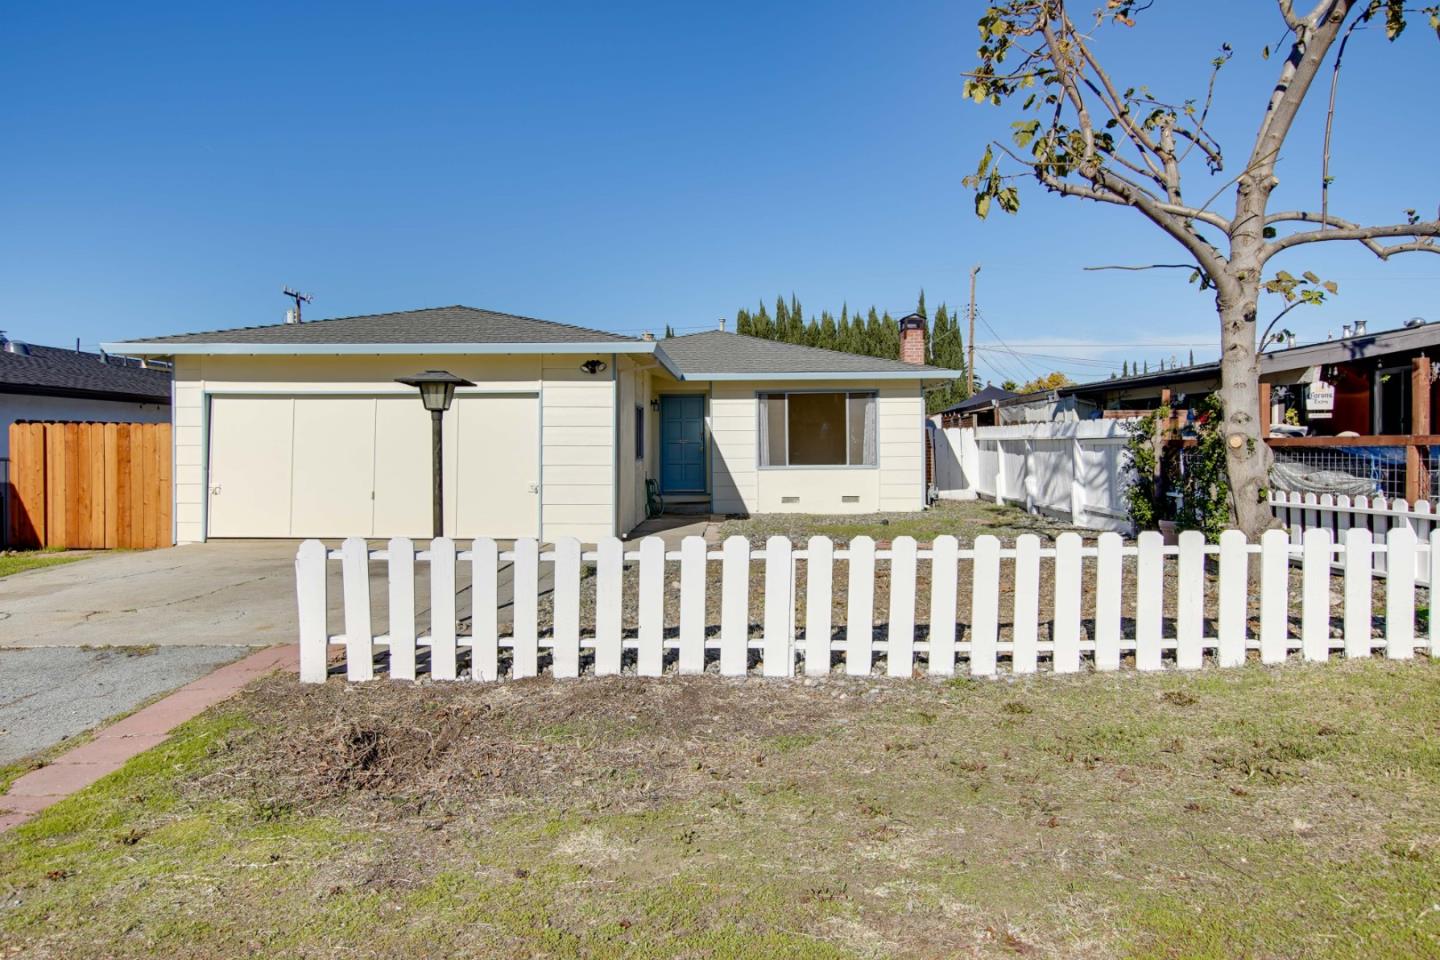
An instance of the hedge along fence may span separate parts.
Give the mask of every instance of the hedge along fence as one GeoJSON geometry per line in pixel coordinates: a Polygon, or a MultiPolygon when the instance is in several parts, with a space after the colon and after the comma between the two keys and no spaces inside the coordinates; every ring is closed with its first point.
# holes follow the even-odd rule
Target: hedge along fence
{"type": "Polygon", "coordinates": [[[1416,583],[1410,575],[1385,579],[1383,610],[1375,610],[1371,573],[1374,554],[1388,553],[1393,570],[1414,570],[1415,532],[1398,527],[1377,543],[1367,528],[1351,528],[1339,544],[1322,528],[1307,531],[1298,547],[1279,529],[1250,545],[1239,531],[1226,531],[1215,546],[1191,530],[1172,548],[1151,531],[1129,546],[1115,533],[1102,534],[1092,546],[1067,532],[1048,548],[1035,535],[1021,535],[1012,549],[985,535],[966,550],[948,535],[923,550],[908,536],[881,550],[866,536],[839,549],[826,537],[814,537],[800,550],[780,536],[755,551],[744,537],[731,537],[718,552],[691,536],[674,552],[653,536],[631,551],[614,538],[589,551],[567,538],[544,551],[536,540],[519,540],[510,551],[482,538],[466,550],[444,537],[422,552],[403,537],[376,551],[356,537],[334,551],[315,539],[303,542],[296,559],[302,681],[325,681],[331,647],[342,646],[349,680],[372,680],[377,651],[384,650],[391,679],[415,679],[420,651],[428,648],[428,672],[434,680],[456,679],[468,651],[470,678],[486,681],[537,676],[546,664],[556,678],[618,674],[630,658],[638,675],[691,674],[715,667],[724,677],[750,674],[755,657],[764,676],[828,675],[839,661],[847,675],[870,675],[882,658],[887,676],[910,677],[921,667],[932,676],[1017,674],[1119,669],[1128,655],[1137,670],[1198,669],[1211,657],[1217,667],[1241,666],[1255,650],[1263,663],[1280,663],[1297,650],[1305,660],[1371,656],[1378,647],[1390,658],[1410,658],[1419,650],[1440,657],[1440,631],[1430,617],[1423,637],[1416,632],[1416,583]],[[384,564],[389,632],[377,636],[372,627],[371,564],[384,564]],[[331,634],[327,614],[327,566],[342,567],[343,632],[331,634]],[[621,604],[625,563],[638,562],[638,613],[634,630],[624,629],[621,604]],[[457,567],[471,565],[471,630],[457,630],[457,567]],[[416,630],[416,570],[429,565],[429,633],[416,630]],[[878,631],[874,622],[877,564],[889,565],[888,622],[878,631]],[[752,625],[749,592],[753,563],[763,571],[763,617],[752,625]],[[552,623],[540,623],[541,565],[552,566],[552,623]],[[844,626],[833,623],[835,572],[843,563],[847,577],[844,626]],[[501,631],[502,570],[511,563],[512,622],[508,634],[501,631]],[[1041,567],[1049,567],[1054,619],[1045,625],[1040,617],[1041,567]],[[719,569],[720,623],[707,623],[705,594],[719,569]],[[665,590],[678,574],[678,625],[665,623],[665,590]],[[1258,554],[1258,629],[1250,629],[1251,561],[1258,554]],[[593,590],[594,624],[581,630],[581,589],[593,590]],[[1300,563],[1299,617],[1291,618],[1291,562],[1300,563]],[[1332,610],[1331,564],[1342,564],[1343,596],[1332,610]],[[1174,616],[1165,616],[1166,567],[1174,565],[1174,616]],[[805,571],[805,630],[796,629],[800,569],[805,571]],[[919,565],[929,564],[930,595],[916,597],[919,565]],[[1002,565],[1013,577],[1012,602],[1001,604],[1002,565]],[[928,608],[930,628],[922,636],[916,625],[917,601],[928,608]],[[1213,605],[1206,596],[1210,565],[1219,569],[1213,605]],[[970,565],[969,596],[959,596],[961,565],[970,565]],[[1122,574],[1127,560],[1134,563],[1133,585],[1122,574]]]}

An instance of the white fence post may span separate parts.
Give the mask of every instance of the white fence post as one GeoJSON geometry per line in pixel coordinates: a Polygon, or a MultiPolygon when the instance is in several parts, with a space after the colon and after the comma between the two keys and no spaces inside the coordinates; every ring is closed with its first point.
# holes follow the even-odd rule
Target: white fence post
{"type": "Polygon", "coordinates": [[[892,677],[909,677],[913,675],[915,638],[915,603],[917,568],[917,543],[912,536],[900,536],[893,541],[891,551],[890,601],[887,634],[887,652],[886,673],[892,677]]]}
{"type": "Polygon", "coordinates": [[[1057,538],[1054,577],[1053,664],[1055,673],[1069,673],[1078,671],[1080,664],[1081,598],[1082,560],[1081,553],[1082,541],[1080,535],[1074,532],[1064,532],[1057,538]]]}
{"type": "Polygon", "coordinates": [[[1022,534],[1016,540],[1014,567],[1014,589],[1012,639],[1012,671],[1017,674],[1035,673],[1037,666],[1038,601],[1039,587],[1039,538],[1033,534],[1022,534]]]}
{"type": "Polygon", "coordinates": [[[1217,662],[1220,667],[1241,667],[1246,661],[1247,650],[1248,592],[1249,555],[1244,532],[1237,530],[1225,530],[1220,537],[1220,561],[1218,597],[1218,641],[1217,662]]]}
{"type": "Polygon", "coordinates": [[[430,547],[431,589],[430,673],[434,680],[454,680],[457,674],[456,597],[456,547],[454,541],[446,536],[432,539],[430,547]]]}
{"type": "Polygon", "coordinates": [[[762,650],[762,675],[769,677],[781,677],[792,676],[794,671],[793,618],[794,603],[792,547],[789,537],[776,535],[768,538],[766,546],[764,612],[762,650]]]}
{"type": "Polygon", "coordinates": [[[998,539],[990,535],[975,537],[972,579],[972,602],[970,640],[970,665],[972,675],[991,676],[996,674],[998,625],[1000,561],[1000,545],[998,539]]]}
{"type": "Polygon", "coordinates": [[[1413,530],[1405,526],[1391,528],[1387,536],[1386,617],[1386,654],[1389,659],[1411,659],[1414,654],[1414,579],[1416,538],[1413,530]]]}
{"type": "Polygon", "coordinates": [[[1288,655],[1289,539],[1285,531],[1271,529],[1261,535],[1261,572],[1260,595],[1261,602],[1260,633],[1261,662],[1268,664],[1283,663],[1288,655]]]}
{"type": "Polygon", "coordinates": [[[931,603],[930,607],[928,668],[931,676],[950,676],[954,674],[956,662],[956,614],[958,563],[958,541],[954,536],[946,534],[936,537],[932,547],[931,603]]]}
{"type": "Polygon", "coordinates": [[[1141,671],[1159,670],[1162,665],[1161,643],[1163,626],[1164,561],[1162,535],[1157,531],[1142,531],[1138,538],[1135,602],[1135,667],[1141,671]]]}
{"type": "Polygon", "coordinates": [[[725,676],[743,676],[747,673],[749,650],[749,580],[750,550],[748,540],[742,536],[736,535],[727,538],[723,547],[720,673],[725,676]]]}
{"type": "Polygon", "coordinates": [[[1302,604],[1301,647],[1304,659],[1308,661],[1323,661],[1329,658],[1330,632],[1330,577],[1333,554],[1330,530],[1322,526],[1305,530],[1303,541],[1302,570],[1302,604]]]}
{"type": "Polygon", "coordinates": [[[705,671],[705,654],[707,546],[702,536],[687,536],[682,540],[681,549],[678,671],[683,674],[699,674],[705,671]]]}
{"type": "Polygon", "coordinates": [[[347,679],[354,681],[367,681],[373,679],[373,634],[371,622],[368,545],[363,538],[351,537],[342,543],[342,579],[344,594],[344,611],[347,679]]]}
{"type": "Polygon", "coordinates": [[[1115,532],[1105,532],[1098,538],[1095,586],[1095,665],[1098,672],[1119,670],[1123,579],[1122,537],[1115,532]]]}
{"type": "Polygon", "coordinates": [[[475,538],[471,548],[471,622],[472,626],[471,649],[471,678],[475,681],[493,681],[498,679],[498,586],[499,548],[494,538],[475,538]]]}
{"type": "Polygon", "coordinates": [[[512,617],[513,621],[512,652],[512,676],[516,679],[535,677],[538,672],[538,542],[531,538],[515,540],[513,551],[512,580],[512,617]]]}
{"type": "Polygon", "coordinates": [[[580,672],[579,619],[579,589],[581,546],[577,538],[560,536],[554,544],[554,561],[552,675],[557,678],[577,678],[580,672]]]}
{"type": "Polygon", "coordinates": [[[863,535],[851,539],[849,546],[845,673],[854,676],[870,675],[872,663],[873,639],[873,600],[875,561],[875,544],[872,538],[863,535]]]}
{"type": "Polygon", "coordinates": [[[1072,525],[1084,526],[1086,522],[1086,504],[1083,477],[1083,460],[1081,443],[1078,435],[1069,439],[1071,475],[1070,496],[1070,511],[1072,525]]]}
{"type": "Polygon", "coordinates": [[[832,628],[833,542],[826,536],[812,536],[807,542],[806,585],[805,657],[805,675],[812,677],[827,676],[831,671],[832,628]]]}
{"type": "Polygon", "coordinates": [[[619,675],[622,668],[622,617],[624,550],[622,541],[615,537],[606,537],[597,542],[596,602],[595,672],[597,676],[619,675]]]}
{"type": "Polygon", "coordinates": [[[321,541],[311,539],[303,542],[298,549],[295,564],[296,573],[299,639],[299,675],[301,683],[322,683],[327,679],[329,641],[327,621],[327,549],[321,541]]]}
{"type": "Polygon", "coordinates": [[[641,539],[640,554],[638,608],[639,616],[637,654],[637,676],[658,677],[663,673],[665,546],[662,538],[652,536],[641,539]]]}
{"type": "Polygon", "coordinates": [[[1179,554],[1176,577],[1177,592],[1176,603],[1177,646],[1176,663],[1178,670],[1194,670],[1203,666],[1204,604],[1205,596],[1205,535],[1197,530],[1186,530],[1179,534],[1179,554]]]}
{"type": "Polygon", "coordinates": [[[1344,561],[1344,639],[1346,656],[1351,658],[1372,656],[1373,648],[1372,604],[1373,600],[1372,558],[1372,535],[1368,528],[1361,526],[1346,528],[1344,539],[1345,556],[1344,561]]]}
{"type": "Polygon", "coordinates": [[[388,621],[389,651],[389,676],[393,679],[415,680],[416,675],[415,552],[413,543],[409,538],[397,537],[390,540],[387,545],[388,561],[389,612],[388,621]]]}

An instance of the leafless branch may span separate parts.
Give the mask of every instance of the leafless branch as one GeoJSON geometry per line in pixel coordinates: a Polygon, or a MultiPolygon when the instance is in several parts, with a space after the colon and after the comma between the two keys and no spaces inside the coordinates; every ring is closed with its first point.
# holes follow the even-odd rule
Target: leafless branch
{"type": "MultiPolygon", "coordinates": [[[[1284,250],[1304,244],[1326,241],[1351,240],[1361,243],[1383,260],[1402,252],[1440,252],[1440,246],[1435,243],[1434,238],[1440,237],[1440,219],[1410,223],[1373,226],[1362,226],[1330,216],[1327,221],[1331,228],[1308,231],[1288,235],[1266,245],[1263,259],[1267,260],[1284,250]],[[1381,238],[1412,238],[1406,243],[1387,245],[1378,243],[1381,238]]],[[[1293,211],[1273,216],[1276,221],[1300,221],[1311,222],[1322,218],[1314,214],[1293,211]]]]}

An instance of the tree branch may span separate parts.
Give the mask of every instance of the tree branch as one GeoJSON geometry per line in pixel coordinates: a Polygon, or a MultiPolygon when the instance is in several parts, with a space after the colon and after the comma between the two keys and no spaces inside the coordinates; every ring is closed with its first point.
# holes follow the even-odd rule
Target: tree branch
{"type": "Polygon", "coordinates": [[[1360,242],[1383,260],[1397,253],[1422,251],[1440,253],[1440,247],[1433,239],[1440,236],[1440,219],[1410,223],[1374,226],[1362,226],[1330,216],[1327,221],[1317,214],[1305,212],[1290,211],[1266,217],[1267,222],[1295,221],[1323,223],[1321,229],[1292,234],[1267,244],[1262,258],[1266,260],[1289,248],[1315,242],[1346,240],[1360,242]],[[1387,246],[1377,242],[1380,238],[1411,237],[1409,242],[1387,246]]]}

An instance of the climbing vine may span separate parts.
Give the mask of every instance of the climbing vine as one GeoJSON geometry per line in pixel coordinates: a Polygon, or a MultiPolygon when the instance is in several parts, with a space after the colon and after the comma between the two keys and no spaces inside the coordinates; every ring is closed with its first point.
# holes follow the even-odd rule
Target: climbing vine
{"type": "Polygon", "coordinates": [[[1197,405],[1194,426],[1194,446],[1186,451],[1184,475],[1178,478],[1180,498],[1176,519],[1179,528],[1201,530],[1212,543],[1218,540],[1220,533],[1230,526],[1230,504],[1231,490],[1228,477],[1223,422],[1223,408],[1218,394],[1211,394],[1197,405]]]}
{"type": "Polygon", "coordinates": [[[1164,496],[1160,483],[1161,472],[1160,467],[1164,439],[1161,435],[1161,426],[1169,423],[1172,413],[1170,406],[1162,406],[1129,425],[1126,449],[1131,476],[1124,491],[1131,521],[1138,530],[1154,530],[1162,519],[1170,519],[1168,502],[1164,496]]]}

